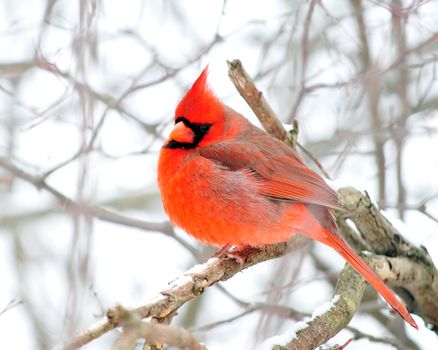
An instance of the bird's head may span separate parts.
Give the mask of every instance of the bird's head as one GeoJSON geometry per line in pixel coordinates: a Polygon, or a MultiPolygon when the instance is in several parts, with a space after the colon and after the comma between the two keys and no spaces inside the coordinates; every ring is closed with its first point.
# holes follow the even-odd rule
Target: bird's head
{"type": "Polygon", "coordinates": [[[169,148],[176,148],[189,149],[208,144],[219,139],[223,132],[225,119],[224,112],[224,106],[218,99],[207,84],[208,65],[200,75],[178,105],[175,112],[175,125],[164,147],[169,148]]]}

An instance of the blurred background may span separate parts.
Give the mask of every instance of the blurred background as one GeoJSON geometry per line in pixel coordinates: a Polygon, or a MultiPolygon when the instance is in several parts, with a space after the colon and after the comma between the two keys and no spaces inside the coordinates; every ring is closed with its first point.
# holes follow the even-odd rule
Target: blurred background
{"type": "MultiPolygon", "coordinates": [[[[422,0],[227,1],[115,0],[28,0],[0,2],[0,349],[46,349],[103,316],[104,309],[119,302],[125,306],[141,306],[196,262],[206,260],[215,250],[204,247],[179,230],[169,232],[156,184],[156,166],[159,149],[170,129],[176,104],[207,63],[210,67],[210,85],[224,102],[257,124],[256,118],[228,80],[226,61],[238,57],[288,129],[294,119],[300,124],[299,141],[319,160],[334,182],[367,191],[409,241],[425,246],[438,265],[438,86],[436,76],[438,56],[438,2],[422,0]],[[72,209],[70,200],[90,210],[83,215],[72,209]],[[134,225],[132,219],[142,220],[142,225],[134,225]]],[[[184,306],[172,323],[186,327],[209,347],[219,349],[251,349],[265,338],[291,327],[297,320],[293,311],[309,313],[330,298],[344,260],[317,242],[283,258],[254,266],[184,306]],[[290,309],[280,313],[271,305],[285,305],[290,309]]],[[[351,322],[352,328],[341,331],[329,344],[342,344],[355,335],[360,338],[349,345],[348,349],[438,349],[437,337],[418,317],[419,333],[410,329],[368,288],[360,309],[351,322]],[[370,334],[379,338],[371,343],[370,334]]],[[[88,349],[110,348],[117,336],[116,330],[84,347],[88,349]]]]}

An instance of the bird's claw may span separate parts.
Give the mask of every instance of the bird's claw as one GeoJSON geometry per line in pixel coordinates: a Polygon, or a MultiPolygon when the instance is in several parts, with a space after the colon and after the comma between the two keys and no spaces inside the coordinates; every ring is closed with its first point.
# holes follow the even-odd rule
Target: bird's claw
{"type": "Polygon", "coordinates": [[[227,244],[218,251],[215,255],[217,257],[224,257],[229,258],[234,260],[239,264],[241,268],[243,267],[245,263],[245,259],[241,255],[242,250],[241,250],[235,246],[231,245],[232,244],[227,244]]]}

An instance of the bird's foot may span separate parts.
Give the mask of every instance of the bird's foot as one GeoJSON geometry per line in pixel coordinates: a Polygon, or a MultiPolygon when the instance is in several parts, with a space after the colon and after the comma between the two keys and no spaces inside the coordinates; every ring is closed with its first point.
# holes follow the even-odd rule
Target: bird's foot
{"type": "Polygon", "coordinates": [[[229,258],[234,260],[239,264],[241,268],[244,266],[245,262],[245,257],[246,259],[244,252],[246,251],[245,247],[241,249],[237,247],[230,244],[227,244],[218,251],[215,255],[217,257],[222,257],[229,258]]]}

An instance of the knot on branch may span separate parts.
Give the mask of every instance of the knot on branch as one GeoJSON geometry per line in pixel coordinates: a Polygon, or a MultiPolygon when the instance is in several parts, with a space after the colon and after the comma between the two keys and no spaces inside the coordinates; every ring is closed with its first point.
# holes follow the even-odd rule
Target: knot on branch
{"type": "Polygon", "coordinates": [[[205,276],[204,278],[200,279],[195,278],[195,280],[193,286],[193,293],[196,297],[197,296],[203,293],[206,287],[208,287],[208,280],[205,276]]]}
{"type": "Polygon", "coordinates": [[[131,311],[119,304],[113,307],[107,309],[106,314],[109,323],[115,326],[129,326],[140,321],[141,317],[134,311],[131,311]]]}

